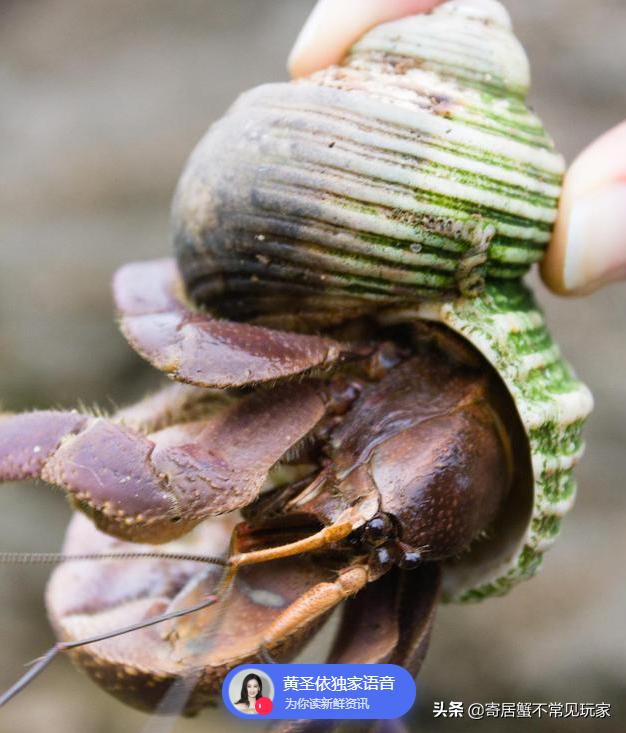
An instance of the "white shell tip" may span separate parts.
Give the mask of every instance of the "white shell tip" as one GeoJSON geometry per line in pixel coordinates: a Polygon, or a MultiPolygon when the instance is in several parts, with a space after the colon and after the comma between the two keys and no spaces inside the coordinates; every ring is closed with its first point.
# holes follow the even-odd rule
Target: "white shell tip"
{"type": "Polygon", "coordinates": [[[435,12],[443,14],[454,14],[463,15],[467,17],[492,23],[507,29],[512,29],[512,23],[509,13],[498,0],[450,0],[436,8],[435,12]]]}

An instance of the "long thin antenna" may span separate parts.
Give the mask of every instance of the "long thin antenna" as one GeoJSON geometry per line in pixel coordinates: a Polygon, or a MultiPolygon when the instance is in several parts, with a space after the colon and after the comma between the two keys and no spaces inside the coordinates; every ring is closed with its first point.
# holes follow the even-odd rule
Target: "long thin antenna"
{"type": "Polygon", "coordinates": [[[227,560],[213,556],[209,556],[198,554],[180,553],[147,552],[95,553],[77,554],[0,552],[0,564],[25,564],[29,563],[44,564],[54,564],[72,561],[115,560],[138,559],[157,559],[196,562],[224,566],[229,564],[227,560]]]}
{"type": "Polygon", "coordinates": [[[155,625],[159,623],[184,616],[204,609],[212,605],[217,601],[218,597],[213,595],[208,597],[202,602],[190,607],[160,615],[126,627],[79,640],[73,641],[58,642],[41,657],[35,661],[29,670],[8,690],[0,696],[0,707],[4,706],[23,689],[49,665],[60,652],[116,637],[137,630],[155,625]]]}

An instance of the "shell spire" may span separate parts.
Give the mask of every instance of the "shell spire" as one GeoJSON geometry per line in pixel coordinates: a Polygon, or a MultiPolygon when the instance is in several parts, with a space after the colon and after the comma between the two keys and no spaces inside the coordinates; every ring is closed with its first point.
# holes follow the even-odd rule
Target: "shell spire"
{"type": "Polygon", "coordinates": [[[494,0],[452,0],[437,7],[431,14],[421,14],[376,26],[353,46],[346,60],[350,66],[360,56],[376,55],[401,60],[446,79],[483,90],[525,98],[530,88],[530,71],[526,52],[513,34],[510,17],[502,5],[494,0]]]}

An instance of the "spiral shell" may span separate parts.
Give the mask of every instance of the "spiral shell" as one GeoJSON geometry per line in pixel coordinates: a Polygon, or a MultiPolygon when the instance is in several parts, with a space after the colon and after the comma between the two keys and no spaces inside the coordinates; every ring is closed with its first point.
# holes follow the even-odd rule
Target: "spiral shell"
{"type": "Polygon", "coordinates": [[[496,0],[449,0],[432,12],[375,27],[354,46],[342,63],[294,83],[263,85],[243,95],[197,146],[180,181],[174,203],[174,233],[180,267],[191,299],[233,319],[269,321],[293,315],[297,323],[315,327],[370,312],[385,324],[425,319],[441,322],[473,344],[493,366],[510,393],[520,418],[519,435],[514,435],[518,475],[507,505],[488,535],[446,566],[445,586],[447,600],[470,601],[504,593],[536,572],[575,496],[574,467],[583,452],[582,426],[593,405],[590,392],[575,376],[548,332],[543,314],[520,279],[531,265],[540,260],[551,237],[565,164],[536,116],[528,109],[529,69],[525,53],[513,34],[508,14],[496,0]]]}
{"type": "Polygon", "coordinates": [[[179,261],[191,298],[236,319],[281,311],[296,298],[303,315],[316,312],[361,312],[384,304],[481,293],[487,279],[517,279],[542,256],[553,229],[564,164],[540,122],[524,103],[530,82],[526,54],[512,33],[508,14],[496,0],[451,1],[428,13],[381,25],[366,34],[350,51],[343,63],[296,82],[264,85],[245,93],[197,146],[180,181],[174,205],[174,228],[179,261]]]}

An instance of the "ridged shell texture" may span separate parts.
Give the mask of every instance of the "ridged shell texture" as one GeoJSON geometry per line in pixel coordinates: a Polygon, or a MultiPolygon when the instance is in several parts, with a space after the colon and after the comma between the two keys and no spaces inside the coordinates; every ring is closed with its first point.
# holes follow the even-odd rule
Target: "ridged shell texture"
{"type": "Polygon", "coordinates": [[[360,309],[386,303],[481,293],[487,279],[516,279],[541,257],[551,236],[564,166],[539,120],[525,105],[529,82],[528,58],[512,33],[507,12],[494,0],[450,1],[432,12],[381,25],[366,34],[352,49],[343,63],[296,82],[264,85],[244,94],[221,121],[212,127],[192,155],[178,188],[173,211],[178,258],[192,298],[241,319],[282,310],[296,298],[301,311],[360,309]]]}

